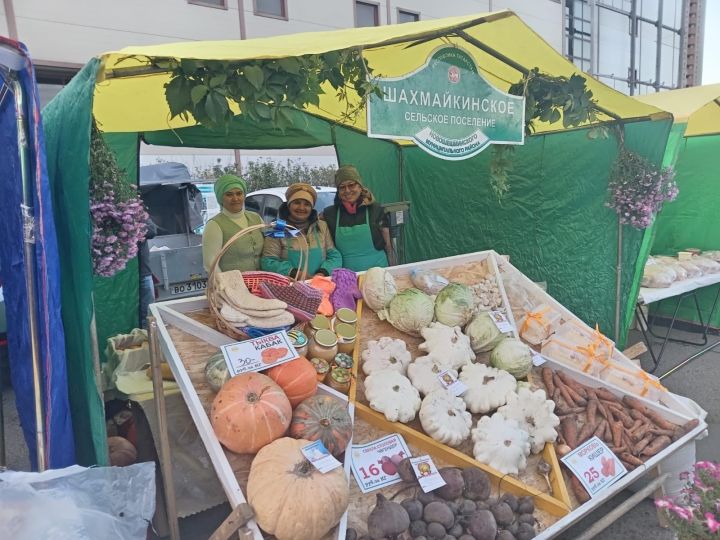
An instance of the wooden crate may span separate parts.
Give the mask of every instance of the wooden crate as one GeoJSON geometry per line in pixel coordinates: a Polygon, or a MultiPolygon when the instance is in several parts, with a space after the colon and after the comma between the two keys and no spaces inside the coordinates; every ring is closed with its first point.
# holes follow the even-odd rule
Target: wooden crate
{"type": "MultiPolygon", "coordinates": [[[[246,501],[244,494],[253,456],[248,454],[237,454],[222,447],[214,433],[209,418],[209,413],[215,393],[206,382],[204,372],[208,357],[217,352],[219,347],[237,341],[215,330],[204,296],[150,305],[151,313],[157,320],[160,345],[164,356],[171,369],[212,462],[214,468],[230,504],[233,508],[246,501]]],[[[345,540],[348,515],[347,511],[340,522],[323,540],[345,540]]],[[[321,384],[317,392],[330,395],[348,404],[349,413],[354,419],[354,406],[348,401],[348,397],[326,386],[321,384]]],[[[264,537],[254,520],[247,525],[253,532],[255,540],[263,540],[264,537]]],[[[350,472],[350,445],[344,454],[344,470],[349,481],[350,472]]]]}
{"type": "MultiPolygon", "coordinates": [[[[366,342],[383,336],[387,336],[404,340],[414,358],[419,356],[417,347],[423,339],[399,332],[388,323],[380,320],[372,310],[366,309],[360,300],[358,310],[359,330],[354,356],[353,377],[349,397],[355,405],[356,416],[387,432],[401,433],[409,443],[434,456],[441,457],[445,462],[462,467],[472,466],[480,468],[502,484],[503,490],[519,495],[530,495],[534,497],[538,508],[555,516],[565,516],[571,509],[571,500],[561,472],[553,444],[546,444],[542,454],[529,456],[526,472],[517,478],[504,474],[472,458],[472,441],[466,441],[457,450],[436,441],[424,433],[417,418],[408,424],[388,422],[384,415],[370,408],[364,394],[364,374],[360,368],[362,351],[366,342]],[[552,470],[550,475],[553,495],[548,494],[544,478],[532,472],[541,458],[549,463],[552,470]]],[[[490,251],[389,268],[400,290],[411,287],[410,272],[414,268],[432,269],[452,281],[471,285],[490,275],[499,275],[495,253],[490,251]]],[[[508,306],[508,301],[499,278],[498,285],[504,306],[508,306]]],[[[514,325],[512,314],[508,308],[508,317],[514,325]]],[[[473,415],[474,423],[481,415],[473,415]]]]}

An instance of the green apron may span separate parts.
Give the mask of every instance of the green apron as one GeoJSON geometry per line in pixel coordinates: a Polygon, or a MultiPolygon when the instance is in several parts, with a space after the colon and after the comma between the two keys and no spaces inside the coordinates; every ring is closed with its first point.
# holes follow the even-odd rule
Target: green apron
{"type": "Polygon", "coordinates": [[[343,267],[356,272],[364,271],[372,267],[388,267],[387,254],[383,251],[375,249],[369,222],[369,214],[367,206],[365,209],[366,219],[364,224],[347,227],[340,227],[339,222],[341,208],[337,209],[335,236],[335,245],[342,255],[343,261],[343,267]]]}
{"type": "MultiPolygon", "coordinates": [[[[319,270],[325,259],[319,235],[317,228],[315,228],[314,235],[317,247],[310,247],[308,251],[307,262],[307,278],[314,276],[319,270]]],[[[299,268],[301,250],[295,249],[291,249],[289,246],[296,243],[291,240],[288,244],[287,251],[287,255],[288,261],[292,264],[293,268],[298,268],[298,277],[305,268],[299,268]]],[[[312,241],[308,237],[308,244],[311,245],[312,241]]]]}
{"type": "MultiPolygon", "coordinates": [[[[257,271],[260,267],[260,260],[263,244],[263,236],[261,230],[256,230],[236,240],[220,260],[218,268],[222,271],[234,270],[247,271],[257,271]]],[[[219,225],[223,235],[223,246],[242,228],[225,215],[221,213],[210,219],[219,225]]],[[[253,212],[247,212],[248,226],[258,225],[262,223],[260,216],[253,212]]]]}

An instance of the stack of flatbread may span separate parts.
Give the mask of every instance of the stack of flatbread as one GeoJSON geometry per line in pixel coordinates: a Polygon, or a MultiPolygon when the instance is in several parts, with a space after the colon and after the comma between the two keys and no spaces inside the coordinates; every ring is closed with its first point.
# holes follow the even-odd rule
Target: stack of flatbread
{"type": "Polygon", "coordinates": [[[277,328],[294,324],[296,318],[285,308],[289,307],[285,302],[275,299],[266,299],[253,295],[245,285],[242,274],[239,270],[214,273],[215,284],[216,304],[220,308],[220,313],[224,319],[239,328],[251,326],[263,329],[277,328]]]}

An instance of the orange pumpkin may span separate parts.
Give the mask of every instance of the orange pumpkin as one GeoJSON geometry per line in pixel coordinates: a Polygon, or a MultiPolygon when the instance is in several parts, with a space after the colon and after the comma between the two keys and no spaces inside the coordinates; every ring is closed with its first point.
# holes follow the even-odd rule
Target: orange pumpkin
{"type": "Polygon", "coordinates": [[[314,395],[317,390],[317,377],[315,369],[311,362],[304,357],[299,358],[272,368],[267,371],[267,375],[281,387],[287,396],[293,408],[306,399],[314,395]]]}
{"type": "Polygon", "coordinates": [[[246,373],[234,377],[224,384],[213,401],[211,412],[211,423],[218,439],[227,448],[237,453],[255,453],[264,446],[284,435],[291,421],[292,409],[289,400],[281,388],[268,376],[258,373],[246,373]]]}

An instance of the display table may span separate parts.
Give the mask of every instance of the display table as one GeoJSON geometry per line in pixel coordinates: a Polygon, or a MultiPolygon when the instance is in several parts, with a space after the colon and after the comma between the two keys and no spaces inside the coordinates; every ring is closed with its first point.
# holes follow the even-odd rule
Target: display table
{"type": "Polygon", "coordinates": [[[678,281],[666,288],[651,288],[641,287],[636,308],[636,317],[653,362],[653,368],[648,372],[652,373],[657,369],[669,341],[703,347],[703,349],[683,360],[658,378],[663,379],[686,365],[693,360],[702,356],[720,344],[720,340],[708,345],[707,334],[720,297],[720,288],[719,286],[709,314],[705,323],[702,315],[697,297],[697,291],[720,284],[720,274],[710,274],[699,277],[678,281]],[[697,341],[684,340],[670,337],[677,319],[678,313],[683,301],[690,298],[693,300],[701,328],[701,339],[697,341]],[[675,305],[670,323],[664,335],[659,335],[654,332],[651,317],[645,315],[641,307],[671,299],[675,299],[675,305]],[[662,344],[657,354],[648,334],[658,338],[662,340],[662,344]]]}

